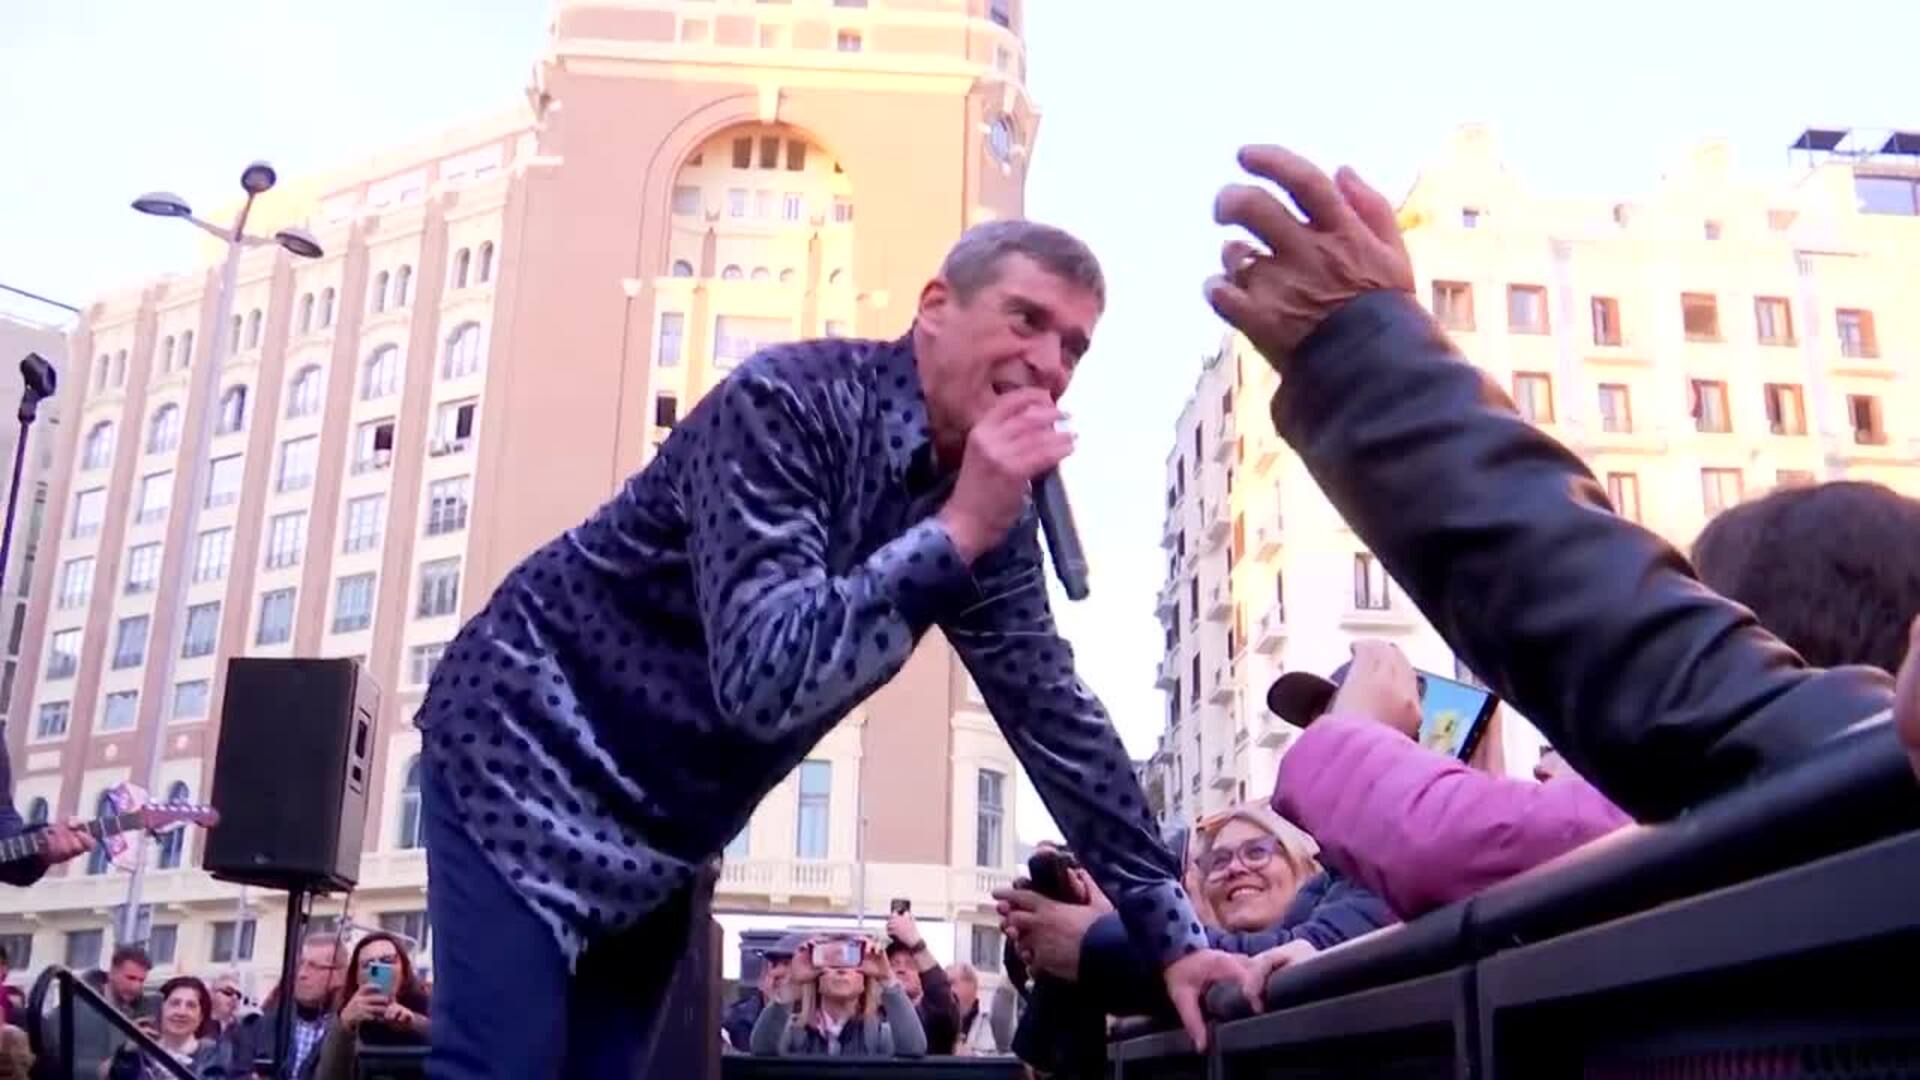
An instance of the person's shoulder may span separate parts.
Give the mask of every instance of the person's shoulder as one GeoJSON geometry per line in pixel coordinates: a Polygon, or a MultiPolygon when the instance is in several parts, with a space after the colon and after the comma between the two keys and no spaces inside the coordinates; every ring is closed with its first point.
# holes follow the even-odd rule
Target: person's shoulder
{"type": "Polygon", "coordinates": [[[861,383],[865,372],[893,344],[885,341],[847,338],[817,338],[774,344],[761,349],[739,365],[727,378],[726,382],[755,387],[787,390],[805,398],[822,389],[837,389],[861,383]]]}

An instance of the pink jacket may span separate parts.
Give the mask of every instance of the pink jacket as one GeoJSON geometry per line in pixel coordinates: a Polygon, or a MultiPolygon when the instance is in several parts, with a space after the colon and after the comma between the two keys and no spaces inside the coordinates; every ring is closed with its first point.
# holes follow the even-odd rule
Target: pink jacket
{"type": "Polygon", "coordinates": [[[1632,822],[1586,780],[1569,773],[1543,783],[1489,775],[1450,757],[1424,749],[1400,733],[1363,717],[1326,715],[1316,720],[1280,760],[1272,807],[1317,839],[1323,861],[1383,898],[1403,918],[1410,919],[1545,862],[1632,822]]]}

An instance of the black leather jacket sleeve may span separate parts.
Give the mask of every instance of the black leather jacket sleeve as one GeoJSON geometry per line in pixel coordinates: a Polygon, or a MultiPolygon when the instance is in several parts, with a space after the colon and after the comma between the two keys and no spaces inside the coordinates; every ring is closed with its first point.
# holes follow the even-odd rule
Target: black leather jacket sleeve
{"type": "Polygon", "coordinates": [[[1742,780],[1795,759],[1847,725],[1891,707],[1891,678],[1872,668],[1810,669],[1741,607],[1700,585],[1686,559],[1658,536],[1612,513],[1602,489],[1576,455],[1519,417],[1497,385],[1463,360],[1416,300],[1400,292],[1376,292],[1354,299],[1322,323],[1285,364],[1272,410],[1278,432],[1295,449],[1328,498],[1469,668],[1536,725],[1577,770],[1639,820],[1660,820],[1742,780]]]}

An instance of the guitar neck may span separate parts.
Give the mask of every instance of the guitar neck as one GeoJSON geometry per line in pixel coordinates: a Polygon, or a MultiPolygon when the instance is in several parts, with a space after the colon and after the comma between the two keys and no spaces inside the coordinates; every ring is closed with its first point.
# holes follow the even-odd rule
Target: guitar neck
{"type": "MultiPolygon", "coordinates": [[[[49,841],[48,830],[36,829],[0,840],[0,863],[11,863],[46,853],[49,841]]],[[[142,817],[140,812],[135,811],[85,822],[80,828],[98,841],[139,828],[142,817]]]]}

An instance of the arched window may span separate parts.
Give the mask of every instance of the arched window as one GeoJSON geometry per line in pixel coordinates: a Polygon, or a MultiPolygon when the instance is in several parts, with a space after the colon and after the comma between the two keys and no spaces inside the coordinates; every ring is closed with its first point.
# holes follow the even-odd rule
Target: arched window
{"type": "Polygon", "coordinates": [[[841,283],[844,273],[843,269],[835,269],[829,274],[828,281],[828,285],[837,285],[841,283]]]}
{"type": "Polygon", "coordinates": [[[321,368],[317,365],[307,365],[298,372],[290,385],[287,416],[291,418],[312,415],[318,412],[321,404],[322,380],[321,368]]]}
{"type": "Polygon", "coordinates": [[[216,434],[229,434],[241,431],[246,424],[247,387],[243,385],[236,385],[228,388],[221,397],[216,434]]]}
{"type": "MultiPolygon", "coordinates": [[[[181,862],[187,830],[184,826],[175,826],[159,836],[158,868],[163,870],[178,868],[181,862]]],[[[190,797],[190,787],[183,781],[177,781],[169,786],[166,798],[167,803],[186,803],[190,797]]]]}
{"type": "Polygon", "coordinates": [[[366,361],[361,384],[361,400],[371,400],[392,394],[397,386],[398,370],[398,348],[393,345],[384,345],[375,350],[366,361]]]}
{"type": "Polygon", "coordinates": [[[410,265],[402,265],[396,273],[393,284],[394,288],[394,300],[393,305],[396,309],[405,307],[410,302],[410,289],[412,270],[410,265]]]}
{"type": "Polygon", "coordinates": [[[382,271],[375,277],[370,296],[371,311],[375,313],[383,312],[386,308],[387,300],[387,291],[389,280],[389,275],[386,271],[382,271]]]}
{"type": "Polygon", "coordinates": [[[480,370],[482,361],[480,344],[481,332],[478,323],[468,322],[456,328],[448,338],[441,373],[443,378],[457,378],[474,374],[480,370]]]}
{"type": "Polygon", "coordinates": [[[261,337],[263,319],[262,312],[258,309],[254,309],[247,315],[246,334],[246,347],[250,350],[259,346],[261,337]]]}
{"type": "Polygon", "coordinates": [[[321,328],[330,328],[334,321],[335,289],[328,287],[322,291],[320,302],[319,324],[321,328]]]}
{"type": "Polygon", "coordinates": [[[237,355],[241,348],[244,325],[243,317],[237,314],[231,317],[228,356],[237,355]]]}
{"type": "MultiPolygon", "coordinates": [[[[107,844],[99,844],[90,853],[86,870],[88,875],[100,875],[105,873],[111,861],[111,857],[107,844]]],[[[101,818],[114,816],[117,812],[110,792],[103,791],[96,802],[95,816],[101,818]]]]}
{"type": "Polygon", "coordinates": [[[307,293],[301,297],[299,309],[299,331],[304,334],[310,332],[312,328],[315,300],[313,293],[307,293]]]}
{"type": "Polygon", "coordinates": [[[115,434],[114,425],[109,421],[101,421],[89,429],[84,443],[82,459],[82,470],[89,470],[102,468],[109,464],[112,458],[115,445],[115,434]]]}
{"type": "Polygon", "coordinates": [[[122,349],[117,351],[114,356],[112,382],[115,387],[125,386],[128,355],[126,350],[122,349]]]}
{"type": "Polygon", "coordinates": [[[479,249],[476,279],[478,283],[484,284],[490,282],[494,252],[494,245],[489,241],[482,244],[479,249]]]}
{"type": "Polygon", "coordinates": [[[163,373],[173,371],[176,340],[171,334],[163,339],[160,348],[160,359],[159,370],[163,373]]]}
{"type": "Polygon", "coordinates": [[[417,755],[409,761],[405,771],[399,801],[397,849],[414,849],[422,846],[421,818],[420,760],[417,755]]]}
{"type": "Polygon", "coordinates": [[[694,276],[694,269],[691,263],[686,260],[676,260],[672,265],[670,273],[674,277],[690,278],[694,276]]]}
{"type": "Polygon", "coordinates": [[[790,284],[793,280],[795,276],[795,271],[791,268],[781,269],[778,280],[782,284],[790,284]]]}
{"type": "Polygon", "coordinates": [[[721,276],[722,280],[741,280],[743,276],[742,268],[737,265],[730,264],[723,269],[721,276]]]}
{"type": "Polygon", "coordinates": [[[470,269],[471,255],[469,249],[461,248],[454,256],[452,267],[452,288],[459,289],[467,287],[470,269]]]}
{"type": "Polygon", "coordinates": [[[751,280],[755,282],[768,282],[771,278],[770,271],[764,267],[756,267],[751,274],[751,280]]]}
{"type": "Polygon", "coordinates": [[[154,411],[149,423],[149,431],[146,449],[148,453],[162,453],[176,449],[179,444],[181,433],[181,412],[179,406],[170,403],[162,405],[154,411]]]}
{"type": "Polygon", "coordinates": [[[26,825],[42,825],[48,822],[50,814],[49,801],[42,797],[36,797],[29,805],[26,817],[26,825]]]}
{"type": "Polygon", "coordinates": [[[194,331],[188,330],[183,332],[180,338],[180,345],[177,365],[179,369],[184,370],[191,364],[194,340],[194,331]]]}
{"type": "Polygon", "coordinates": [[[94,388],[96,392],[104,390],[110,377],[111,369],[111,355],[103,353],[99,356],[94,373],[94,388]]]}

